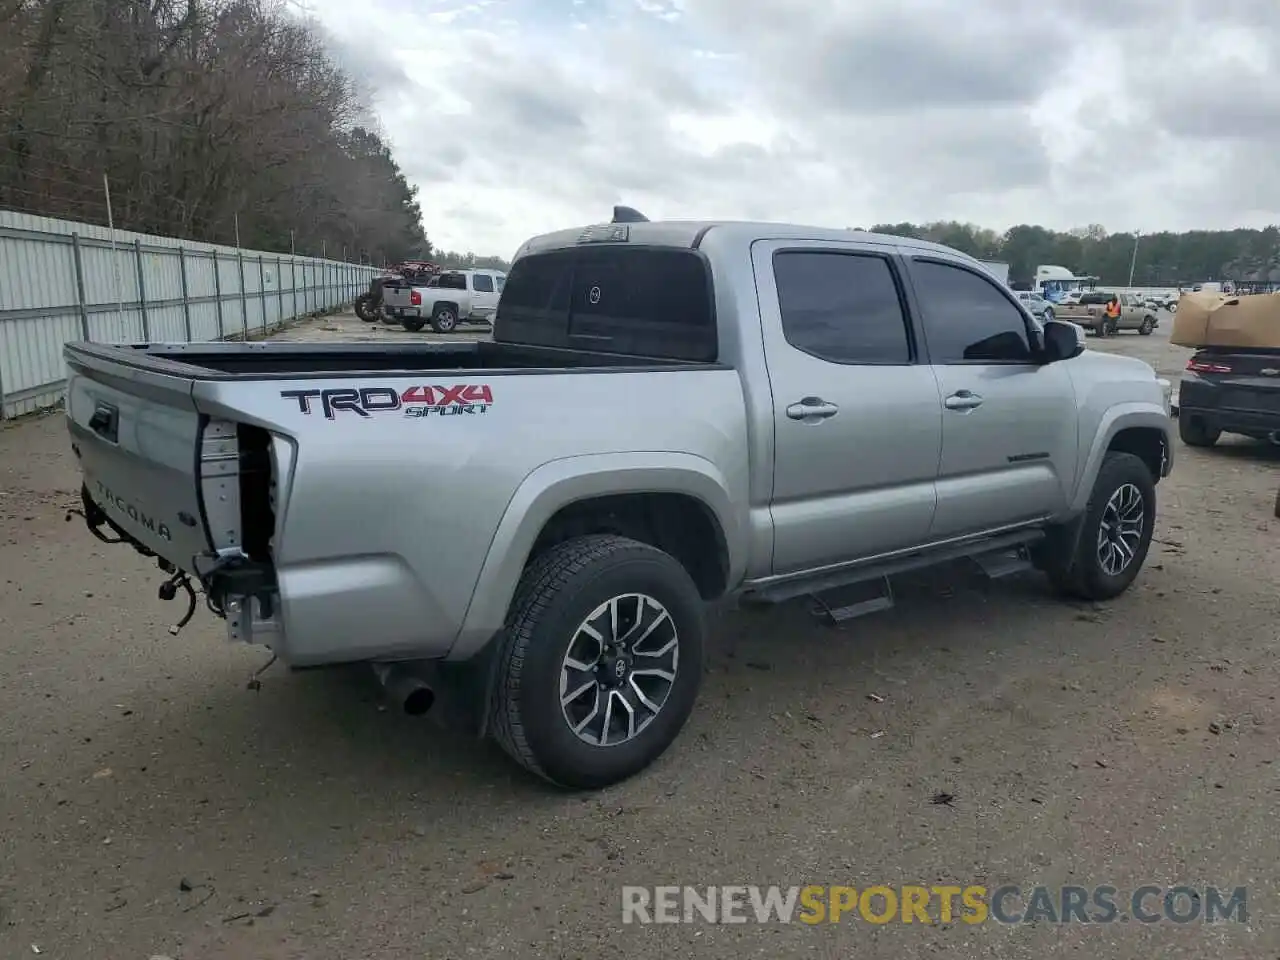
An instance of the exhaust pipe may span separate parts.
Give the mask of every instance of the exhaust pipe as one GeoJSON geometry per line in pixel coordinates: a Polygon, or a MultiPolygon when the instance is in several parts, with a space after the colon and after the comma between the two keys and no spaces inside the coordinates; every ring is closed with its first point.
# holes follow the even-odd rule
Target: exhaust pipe
{"type": "Polygon", "coordinates": [[[384,663],[374,663],[373,669],[388,699],[402,708],[405,713],[411,716],[423,716],[434,706],[435,696],[434,690],[422,679],[403,667],[396,664],[384,663]]]}

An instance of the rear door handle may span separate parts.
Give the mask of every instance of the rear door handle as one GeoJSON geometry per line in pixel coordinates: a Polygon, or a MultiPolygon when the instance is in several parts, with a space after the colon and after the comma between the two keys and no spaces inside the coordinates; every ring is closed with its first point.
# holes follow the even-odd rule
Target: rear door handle
{"type": "Polygon", "coordinates": [[[786,416],[792,420],[814,422],[835,416],[839,409],[837,405],[825,401],[821,398],[810,396],[790,405],[786,409],[786,416]]]}
{"type": "Polygon", "coordinates": [[[983,398],[967,390],[960,390],[945,399],[944,404],[947,409],[956,410],[967,410],[976,408],[983,403],[983,398]]]}

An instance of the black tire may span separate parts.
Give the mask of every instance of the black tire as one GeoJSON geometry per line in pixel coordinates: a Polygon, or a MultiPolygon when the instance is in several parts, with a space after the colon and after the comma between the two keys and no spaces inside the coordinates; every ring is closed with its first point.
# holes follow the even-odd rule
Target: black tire
{"type": "MultiPolygon", "coordinates": [[[[497,684],[494,691],[491,731],[502,748],[527,770],[555,784],[572,789],[595,789],[625,780],[651,765],[677,737],[693,708],[702,679],[705,626],[703,601],[687,571],[671,556],[649,545],[614,535],[591,535],[565,541],[549,549],[524,571],[499,641],[497,684]],[[564,665],[582,623],[599,607],[625,594],[645,594],[664,606],[677,639],[675,675],[651,719],[630,740],[608,745],[586,742],[570,726],[567,707],[561,704],[562,675],[573,668],[564,665]]],[[[598,677],[614,674],[596,664],[598,677]]],[[[584,696],[600,694],[589,686],[584,696]]],[[[629,689],[630,677],[617,689],[629,689]]]]}
{"type": "Polygon", "coordinates": [[[1052,308],[1046,308],[1042,315],[1043,322],[1047,323],[1053,321],[1055,318],[1055,314],[1052,308]]]}
{"type": "Polygon", "coordinates": [[[458,324],[458,316],[456,308],[447,304],[437,304],[433,310],[430,322],[434,331],[438,333],[449,333],[455,330],[458,324]]]}
{"type": "Polygon", "coordinates": [[[1202,419],[1183,409],[1179,409],[1178,418],[1179,435],[1183,442],[1189,446],[1205,448],[1215,446],[1221,435],[1221,430],[1208,427],[1202,419]]]}
{"type": "Polygon", "coordinates": [[[375,322],[377,318],[377,314],[372,308],[372,296],[369,294],[362,294],[356,298],[354,305],[355,312],[359,319],[367,323],[375,322]]]}
{"type": "Polygon", "coordinates": [[[1111,451],[1106,454],[1094,484],[1073,553],[1060,549],[1068,543],[1065,537],[1050,537],[1045,546],[1049,552],[1059,547],[1057,554],[1049,553],[1041,564],[1056,588],[1067,596],[1094,601],[1112,599],[1127,590],[1141,570],[1150,547],[1156,512],[1155,481],[1146,463],[1134,454],[1111,451]],[[1131,554],[1122,569],[1110,571],[1102,564],[1104,519],[1115,529],[1115,504],[1124,502],[1126,488],[1135,489],[1141,498],[1140,505],[1141,526],[1136,544],[1130,543],[1131,554]]]}
{"type": "Polygon", "coordinates": [[[1144,318],[1138,331],[1140,335],[1147,336],[1151,335],[1156,325],[1154,318],[1148,316],[1144,318]]]}
{"type": "Polygon", "coordinates": [[[406,331],[415,332],[422,330],[425,325],[426,321],[419,317],[401,316],[399,321],[406,331]]]}

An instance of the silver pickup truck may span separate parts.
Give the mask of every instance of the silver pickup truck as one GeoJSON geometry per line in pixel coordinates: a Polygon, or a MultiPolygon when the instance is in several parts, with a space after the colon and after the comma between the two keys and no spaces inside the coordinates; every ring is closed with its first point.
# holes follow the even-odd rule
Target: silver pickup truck
{"type": "Polygon", "coordinates": [[[702,680],[706,605],[727,596],[768,604],[807,595],[836,620],[890,605],[889,577],[913,568],[972,558],[992,576],[1038,567],[1063,594],[1103,601],[1127,589],[1145,560],[1156,516],[1155,486],[1173,464],[1168,384],[1140,361],[1089,352],[1075,324],[1037,321],[971,257],[927,242],[841,230],[763,224],[650,222],[615,213],[615,222],[535,237],[520,248],[500,301],[491,342],[429,344],[258,343],[120,346],[68,343],[67,426],[84,475],[83,514],[92,532],[155,557],[165,576],[161,598],[205,596],[233,640],[263,645],[293,668],[365,661],[408,712],[444,709],[496,739],[521,765],[559,785],[592,789],[632,776],[665,751],[686,723],[702,680]]]}

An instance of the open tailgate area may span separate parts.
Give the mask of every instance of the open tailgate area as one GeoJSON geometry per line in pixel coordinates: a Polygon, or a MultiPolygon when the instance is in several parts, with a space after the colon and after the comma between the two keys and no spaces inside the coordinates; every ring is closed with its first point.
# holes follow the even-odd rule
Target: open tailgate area
{"type": "Polygon", "coordinates": [[[242,577],[246,560],[261,561],[269,569],[269,539],[274,526],[271,467],[265,431],[200,414],[192,396],[197,379],[208,370],[133,348],[73,342],[63,350],[70,369],[66,413],[72,444],[83,474],[86,519],[93,529],[103,522],[140,547],[209,586],[211,567],[222,580],[234,567],[242,577]]]}
{"type": "Polygon", "coordinates": [[[83,473],[87,496],[104,512],[111,523],[162,558],[192,573],[196,557],[211,551],[199,490],[199,469],[202,422],[192,400],[193,379],[178,370],[163,373],[126,364],[126,349],[76,343],[65,348],[70,371],[65,409],[74,450],[83,473]]]}

